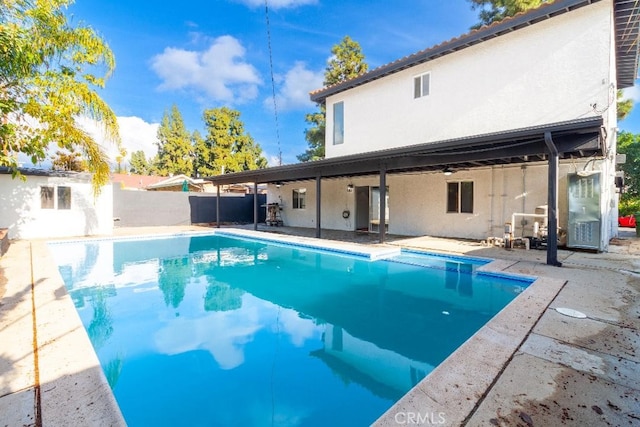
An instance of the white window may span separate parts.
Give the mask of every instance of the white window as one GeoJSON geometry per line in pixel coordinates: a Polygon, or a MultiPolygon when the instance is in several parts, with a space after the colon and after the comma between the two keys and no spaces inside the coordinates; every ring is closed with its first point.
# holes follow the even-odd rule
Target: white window
{"type": "Polygon", "coordinates": [[[41,189],[41,209],[55,209],[54,200],[54,187],[46,187],[42,186],[41,189]]]}
{"type": "Polygon", "coordinates": [[[71,209],[71,187],[59,186],[57,188],[57,208],[66,210],[71,209]]]}
{"type": "Polygon", "coordinates": [[[292,202],[293,209],[305,209],[306,205],[306,189],[302,188],[304,189],[294,189],[293,192],[293,204],[292,202]]]}
{"type": "Polygon", "coordinates": [[[464,181],[460,182],[447,182],[447,213],[473,213],[473,205],[474,201],[473,188],[473,181],[464,181]]]}
{"type": "Polygon", "coordinates": [[[421,75],[414,77],[414,99],[422,97],[428,96],[430,92],[430,73],[426,73],[421,75]]]}
{"type": "Polygon", "coordinates": [[[334,104],[333,105],[333,144],[335,145],[344,144],[344,102],[339,102],[334,104]]]}
{"type": "Polygon", "coordinates": [[[64,186],[57,186],[57,188],[52,186],[41,186],[41,209],[53,209],[66,210],[71,209],[71,188],[64,186]]]}

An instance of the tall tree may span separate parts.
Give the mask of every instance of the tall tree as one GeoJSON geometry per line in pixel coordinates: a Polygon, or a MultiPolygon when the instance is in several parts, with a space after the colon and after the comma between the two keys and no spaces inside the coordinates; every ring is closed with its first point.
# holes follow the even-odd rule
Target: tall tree
{"type": "Polygon", "coordinates": [[[169,114],[165,111],[157,133],[158,143],[157,141],[158,153],[156,168],[159,175],[166,176],[170,174],[183,174],[191,176],[193,169],[193,150],[191,144],[191,136],[186,128],[181,114],[177,106],[174,103],[169,114]]]}
{"type": "Polygon", "coordinates": [[[146,157],[144,151],[138,150],[131,154],[129,171],[134,174],[147,175],[152,173],[152,168],[150,162],[146,157]]]}
{"type": "Polygon", "coordinates": [[[204,166],[209,162],[213,160],[209,158],[205,158],[206,155],[210,153],[207,146],[205,141],[198,130],[193,132],[191,139],[192,146],[194,150],[194,177],[198,178],[199,177],[203,176],[204,166]]]}
{"type": "Polygon", "coordinates": [[[325,70],[324,79],[324,85],[328,86],[343,82],[356,77],[368,71],[368,65],[365,61],[365,57],[358,42],[354,41],[347,34],[339,44],[333,46],[331,50],[332,55],[325,70]]]}
{"type": "MultiPolygon", "coordinates": [[[[349,36],[345,36],[339,44],[333,46],[331,50],[332,56],[329,60],[325,70],[323,86],[330,86],[356,77],[368,71],[368,65],[365,61],[365,57],[358,42],[352,40],[349,36]]],[[[302,154],[297,156],[298,160],[305,162],[317,160],[324,158],[325,154],[325,134],[326,106],[323,104],[319,106],[319,111],[305,115],[305,121],[313,126],[305,130],[305,137],[309,148],[302,154]]]]}
{"type": "Polygon", "coordinates": [[[196,148],[198,160],[198,172],[202,175],[212,176],[227,173],[258,169],[267,167],[267,162],[262,153],[262,149],[244,129],[244,125],[240,118],[240,112],[226,107],[204,110],[203,118],[207,129],[206,137],[196,148]]]}
{"type": "Polygon", "coordinates": [[[71,4],[72,0],[37,1],[33,0],[3,0],[0,4],[0,166],[10,167],[15,176],[18,172],[17,154],[21,153],[29,157],[34,164],[46,159],[48,144],[55,143],[60,148],[72,151],[77,149],[87,161],[87,166],[93,174],[92,181],[96,194],[109,179],[109,165],[107,157],[97,142],[86,132],[80,128],[75,119],[80,116],[85,116],[99,121],[104,127],[106,138],[119,145],[118,125],[115,114],[95,92],[95,88],[102,88],[115,67],[115,59],[108,45],[88,26],[70,27],[63,10],[71,4]]]}
{"type": "Polygon", "coordinates": [[[305,138],[308,144],[308,149],[303,153],[297,156],[298,160],[305,162],[319,160],[325,158],[325,126],[326,108],[324,104],[319,106],[319,111],[306,114],[305,121],[313,126],[305,130],[305,138]]]}
{"type": "Polygon", "coordinates": [[[625,119],[630,113],[633,107],[634,103],[632,99],[624,99],[624,95],[622,90],[617,90],[617,119],[620,121],[625,119]]]}
{"type": "Polygon", "coordinates": [[[68,152],[60,150],[56,152],[56,156],[52,160],[52,166],[54,170],[70,171],[83,172],[88,171],[88,167],[86,161],[84,161],[81,154],[77,152],[68,152]]]}
{"type": "Polygon", "coordinates": [[[535,8],[549,1],[547,0],[467,0],[472,3],[473,10],[479,10],[479,15],[480,23],[472,28],[478,28],[484,25],[488,25],[494,22],[500,21],[505,18],[530,9],[535,8]]]}
{"type": "Polygon", "coordinates": [[[622,200],[636,199],[640,198],[640,135],[624,131],[620,131],[617,136],[617,152],[626,155],[626,162],[620,167],[624,171],[626,191],[622,196],[622,200]]]}

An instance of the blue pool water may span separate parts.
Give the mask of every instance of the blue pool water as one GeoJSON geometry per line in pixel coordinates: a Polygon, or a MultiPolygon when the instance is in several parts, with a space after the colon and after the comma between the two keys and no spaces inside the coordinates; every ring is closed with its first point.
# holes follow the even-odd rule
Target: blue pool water
{"type": "Polygon", "coordinates": [[[290,425],[312,426],[369,425],[523,290],[531,280],[487,275],[475,271],[485,260],[430,256],[409,252],[390,259],[372,262],[365,258],[261,241],[238,239],[222,235],[58,243],[49,245],[127,423],[131,426],[290,425]]]}

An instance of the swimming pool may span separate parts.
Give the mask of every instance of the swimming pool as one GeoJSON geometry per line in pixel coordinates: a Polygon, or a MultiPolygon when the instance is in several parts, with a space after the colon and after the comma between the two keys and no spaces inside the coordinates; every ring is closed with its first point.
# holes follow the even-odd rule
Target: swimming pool
{"type": "Polygon", "coordinates": [[[313,425],[370,424],[529,284],[530,279],[518,279],[478,273],[477,268],[488,260],[423,255],[409,252],[375,263],[361,256],[238,238],[220,235],[59,243],[50,246],[68,290],[76,306],[128,425],[313,425]]]}

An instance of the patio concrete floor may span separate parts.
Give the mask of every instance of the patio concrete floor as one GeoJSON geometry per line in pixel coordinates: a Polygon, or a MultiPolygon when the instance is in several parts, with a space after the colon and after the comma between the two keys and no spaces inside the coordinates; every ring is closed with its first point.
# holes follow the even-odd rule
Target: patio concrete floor
{"type": "MultiPolygon", "coordinates": [[[[416,388],[404,403],[395,405],[376,424],[383,425],[553,426],[558,425],[583,426],[640,426],[640,241],[630,229],[621,229],[621,237],[613,241],[609,252],[601,254],[562,250],[557,253],[563,267],[547,267],[545,251],[485,247],[476,242],[426,237],[413,238],[389,236],[386,244],[432,251],[494,258],[502,271],[549,278],[560,284],[532,321],[532,328],[523,331],[523,338],[509,343],[516,351],[509,352],[506,363],[493,367],[491,349],[472,366],[464,366],[464,356],[454,369],[434,371],[433,379],[416,388]],[[497,374],[485,379],[487,385],[478,393],[474,378],[480,373],[496,368],[497,374]],[[562,315],[555,308],[570,308],[586,314],[582,319],[562,315]]],[[[92,350],[83,329],[77,327],[77,314],[58,312],[56,302],[70,298],[59,284],[55,265],[40,263],[46,249],[44,242],[19,241],[12,244],[0,261],[0,426],[63,425],[123,425],[122,419],[92,350]],[[75,348],[77,357],[59,359],[56,355],[61,347],[75,348]],[[76,403],[79,395],[83,403],[76,403]]],[[[369,245],[377,244],[376,235],[323,231],[323,238],[369,245]]],[[[162,234],[204,229],[196,227],[116,229],[116,235],[162,234]]],[[[283,234],[313,236],[316,230],[259,226],[261,230],[283,234]]],[[[502,344],[491,341],[498,335],[484,336],[500,353],[502,344]]]]}

